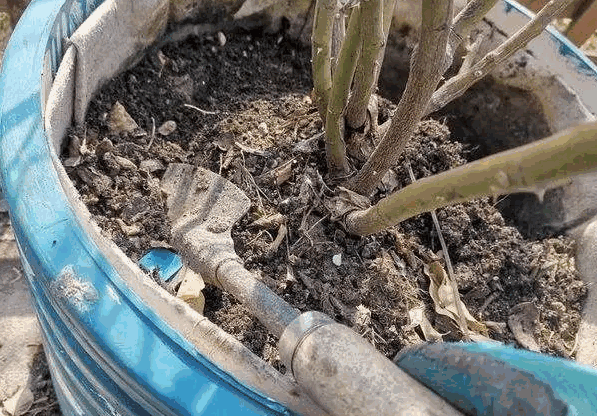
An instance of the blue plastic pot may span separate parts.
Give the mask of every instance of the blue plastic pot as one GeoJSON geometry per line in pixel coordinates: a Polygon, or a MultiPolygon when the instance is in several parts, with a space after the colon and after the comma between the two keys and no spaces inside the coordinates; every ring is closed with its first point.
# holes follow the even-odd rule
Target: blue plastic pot
{"type": "MultiPolygon", "coordinates": [[[[311,413],[319,412],[307,398],[289,398],[270,385],[282,383],[278,390],[291,391],[294,385],[256,358],[247,358],[246,353],[234,340],[219,332],[183,305],[146,283],[139,268],[129,260],[90,223],[89,216],[65,174],[44,129],[44,111],[49,89],[64,53],[65,41],[103,0],[33,0],[22,17],[6,49],[0,82],[0,164],[2,192],[7,201],[24,269],[30,285],[43,333],[45,348],[62,411],[70,415],[115,415],[294,414],[306,409],[311,413]],[[270,386],[265,394],[260,383],[270,386]]],[[[555,53],[569,63],[572,72],[597,80],[597,68],[562,36],[550,31],[545,37],[555,53]]],[[[496,7],[498,13],[528,19],[526,12],[512,2],[504,2],[496,7]]],[[[594,95],[593,99],[581,97],[593,113],[597,108],[594,95]]]]}
{"type": "MultiPolygon", "coordinates": [[[[193,325],[202,326],[204,322],[190,322],[183,307],[167,306],[168,300],[140,279],[141,271],[125,258],[92,227],[81,206],[73,203],[74,196],[58,166],[60,162],[47,141],[42,114],[47,93],[48,71],[55,73],[63,53],[63,42],[101,2],[97,0],[33,0],[24,13],[12,36],[5,53],[0,87],[2,190],[7,200],[24,270],[30,284],[44,339],[44,345],[62,411],[69,415],[118,415],[289,414],[288,408],[242,382],[243,376],[233,375],[199,352],[193,340],[193,325]]],[[[264,371],[256,366],[252,372],[264,371]]]]}

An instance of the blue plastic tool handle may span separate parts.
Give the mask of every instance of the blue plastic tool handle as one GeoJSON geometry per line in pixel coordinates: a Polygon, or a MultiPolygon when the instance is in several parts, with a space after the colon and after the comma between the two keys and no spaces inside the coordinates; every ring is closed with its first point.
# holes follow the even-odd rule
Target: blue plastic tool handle
{"type": "Polygon", "coordinates": [[[397,365],[459,409],[470,415],[529,415],[533,414],[550,415],[597,415],[597,370],[568,360],[515,348],[498,343],[439,343],[429,344],[408,350],[396,358],[397,365]]]}

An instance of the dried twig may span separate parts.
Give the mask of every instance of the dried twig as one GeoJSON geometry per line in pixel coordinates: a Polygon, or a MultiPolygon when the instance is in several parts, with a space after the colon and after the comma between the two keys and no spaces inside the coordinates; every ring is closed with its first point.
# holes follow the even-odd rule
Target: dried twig
{"type": "Polygon", "coordinates": [[[184,107],[190,108],[195,110],[205,115],[216,115],[220,113],[219,111],[208,111],[195,106],[190,104],[183,104],[184,107]]]}
{"type": "Polygon", "coordinates": [[[281,224],[278,231],[277,235],[275,239],[268,247],[265,254],[265,257],[268,258],[272,257],[277,251],[287,235],[288,230],[285,224],[281,224]]]}
{"type": "Polygon", "coordinates": [[[329,218],[329,215],[325,215],[327,216],[322,217],[307,230],[306,230],[300,238],[292,245],[291,250],[292,251],[294,251],[302,241],[305,237],[309,239],[311,244],[311,246],[313,246],[313,242],[311,241],[310,232],[318,225],[324,220],[329,218]]]}
{"type": "Polygon", "coordinates": [[[145,150],[148,151],[149,151],[154,141],[155,137],[156,125],[154,117],[151,117],[152,123],[152,127],[151,136],[148,144],[145,150]]]}
{"type": "Polygon", "coordinates": [[[481,306],[478,311],[479,317],[482,318],[482,316],[487,308],[499,295],[500,295],[498,291],[491,293],[481,306]]]}

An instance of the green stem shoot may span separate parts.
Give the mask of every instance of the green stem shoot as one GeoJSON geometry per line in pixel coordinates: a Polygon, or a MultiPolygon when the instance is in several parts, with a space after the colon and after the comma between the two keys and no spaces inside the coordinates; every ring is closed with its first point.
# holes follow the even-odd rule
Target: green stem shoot
{"type": "Polygon", "coordinates": [[[352,211],[346,215],[345,224],[350,232],[359,235],[373,234],[419,214],[450,205],[460,203],[485,196],[495,196],[503,194],[521,192],[536,192],[541,199],[545,190],[562,184],[562,180],[569,180],[573,175],[585,173],[597,169],[597,121],[575,127],[521,147],[493,155],[445,172],[419,180],[380,201],[376,205],[364,210],[352,211]]]}
{"type": "Polygon", "coordinates": [[[359,22],[360,23],[361,10],[360,6],[355,6],[352,10],[345,38],[339,53],[336,68],[333,75],[332,84],[325,121],[326,143],[326,152],[328,167],[332,176],[344,176],[349,173],[349,167],[346,155],[346,148],[344,138],[345,125],[344,116],[351,85],[359,58],[361,47],[359,22]]]}
{"type": "Polygon", "coordinates": [[[362,44],[360,59],[355,76],[353,90],[346,113],[346,122],[349,127],[353,129],[359,129],[365,125],[367,118],[367,108],[372,94],[376,87],[377,83],[376,75],[379,71],[383,57],[384,46],[386,41],[386,32],[384,32],[384,4],[383,0],[369,0],[362,3],[362,7],[360,23],[362,44]]]}
{"type": "Polygon", "coordinates": [[[314,87],[314,97],[322,120],[325,120],[330,93],[332,86],[332,73],[331,69],[332,63],[332,39],[335,17],[338,12],[337,0],[317,0],[314,21],[312,36],[312,68],[314,87]]]}

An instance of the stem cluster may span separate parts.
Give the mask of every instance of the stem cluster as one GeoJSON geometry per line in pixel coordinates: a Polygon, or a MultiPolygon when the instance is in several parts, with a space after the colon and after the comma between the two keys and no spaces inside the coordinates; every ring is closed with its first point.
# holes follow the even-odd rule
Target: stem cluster
{"type": "MultiPolygon", "coordinates": [[[[465,92],[468,88],[535,38],[572,0],[552,0],[532,19],[510,38],[477,61],[483,38],[479,37],[474,41],[459,73],[437,89],[447,68],[452,64],[456,50],[498,0],[471,0],[457,16],[453,19],[453,0],[422,0],[422,22],[419,41],[413,52],[406,88],[391,119],[372,133],[381,139],[360,170],[352,175],[346,152],[346,141],[355,136],[353,132],[366,132],[368,128],[377,129],[377,120],[372,120],[374,112],[367,112],[372,105],[396,0],[362,0],[344,11],[339,0],[317,0],[313,37],[313,71],[315,100],[325,124],[326,152],[330,177],[347,178],[342,192],[352,191],[365,196],[371,195],[382,178],[398,160],[421,118],[438,110],[465,92]],[[350,14],[347,27],[339,17],[350,14]]],[[[587,135],[597,134],[597,126],[591,124],[525,147],[463,166],[452,171],[421,180],[388,197],[366,210],[347,210],[344,214],[345,224],[351,232],[362,235],[376,232],[422,212],[489,194],[527,190],[536,186],[544,188],[553,181],[597,167],[597,148],[586,141],[587,135]],[[526,162],[538,163],[534,168],[526,162]]]]}

